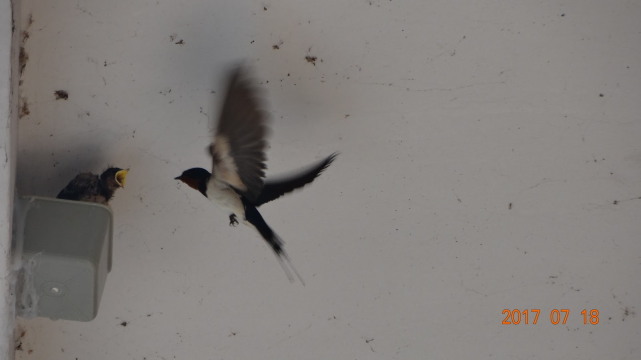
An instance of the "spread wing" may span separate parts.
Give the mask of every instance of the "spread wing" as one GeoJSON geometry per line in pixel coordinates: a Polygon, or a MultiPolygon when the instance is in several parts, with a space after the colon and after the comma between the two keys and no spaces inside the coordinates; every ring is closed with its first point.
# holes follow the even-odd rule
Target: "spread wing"
{"type": "Polygon", "coordinates": [[[258,97],[258,90],[249,83],[245,68],[237,67],[230,74],[227,92],[222,108],[213,142],[210,147],[210,151],[213,158],[213,174],[216,179],[228,184],[252,200],[258,196],[263,186],[263,182],[266,157],[264,151],[267,144],[265,138],[268,132],[267,124],[268,116],[262,107],[258,97]]]}
{"type": "Polygon", "coordinates": [[[310,183],[324,171],[334,160],[339,153],[334,153],[308,169],[288,177],[276,180],[266,180],[260,194],[254,202],[255,207],[276,199],[285,194],[302,187],[310,183]]]}

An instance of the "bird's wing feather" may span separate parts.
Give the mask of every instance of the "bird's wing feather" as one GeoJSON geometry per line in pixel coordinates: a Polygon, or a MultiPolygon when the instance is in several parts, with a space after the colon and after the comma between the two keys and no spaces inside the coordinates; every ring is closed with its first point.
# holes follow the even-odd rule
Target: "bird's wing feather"
{"type": "Polygon", "coordinates": [[[225,99],[222,108],[213,142],[209,149],[213,159],[213,174],[216,179],[228,184],[246,195],[249,199],[255,199],[262,190],[266,156],[264,152],[268,130],[267,126],[268,116],[263,109],[257,96],[257,89],[250,84],[242,67],[238,67],[231,74],[225,99]]]}
{"type": "Polygon", "coordinates": [[[334,160],[338,154],[334,153],[307,170],[306,170],[295,175],[281,179],[275,180],[266,180],[260,194],[256,199],[253,204],[258,206],[276,199],[285,194],[302,187],[310,183],[324,171],[334,160]]]}

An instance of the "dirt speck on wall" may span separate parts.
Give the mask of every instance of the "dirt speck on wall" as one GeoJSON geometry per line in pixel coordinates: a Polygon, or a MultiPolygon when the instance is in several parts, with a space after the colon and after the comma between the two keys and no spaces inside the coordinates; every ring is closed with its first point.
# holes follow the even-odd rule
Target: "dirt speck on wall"
{"type": "Polygon", "coordinates": [[[58,90],[54,91],[54,96],[56,100],[68,100],[69,96],[68,92],[64,90],[58,90]]]}

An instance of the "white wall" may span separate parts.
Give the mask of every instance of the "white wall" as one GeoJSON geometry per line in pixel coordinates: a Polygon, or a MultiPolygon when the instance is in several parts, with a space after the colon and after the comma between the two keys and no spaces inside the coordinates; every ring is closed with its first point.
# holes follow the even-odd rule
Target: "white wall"
{"type": "Polygon", "coordinates": [[[128,185],[111,204],[116,215],[114,261],[97,319],[88,323],[20,319],[17,359],[455,359],[459,358],[532,359],[633,359],[639,356],[640,321],[641,222],[641,49],[639,45],[641,3],[632,1],[350,1],[169,1],[29,0],[22,3],[22,22],[29,34],[26,46],[29,56],[21,92],[31,114],[20,119],[18,186],[19,193],[54,196],[78,170],[100,171],[110,164],[131,168],[128,185]],[[266,86],[274,119],[268,165],[272,174],[302,166],[337,150],[343,155],[311,188],[262,208],[263,215],[287,243],[287,250],[308,284],[289,284],[270,251],[251,229],[227,227],[227,214],[213,207],[198,193],[172,180],[186,167],[207,165],[208,117],[217,112],[224,70],[238,59],[246,59],[266,86]],[[501,325],[504,308],[542,310],[537,325],[501,325]],[[551,325],[548,315],[552,309],[571,309],[567,325],[551,325]],[[599,325],[583,325],[580,310],[599,309],[599,325]],[[55,100],[54,90],[67,90],[69,100],[55,100]],[[306,55],[318,57],[314,65],[305,60],[306,55]]]}

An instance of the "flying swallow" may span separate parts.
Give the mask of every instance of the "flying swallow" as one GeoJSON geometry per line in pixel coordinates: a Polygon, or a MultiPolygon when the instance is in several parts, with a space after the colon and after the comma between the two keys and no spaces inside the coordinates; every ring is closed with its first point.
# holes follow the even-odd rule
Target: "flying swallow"
{"type": "Polygon", "coordinates": [[[183,182],[223,208],[231,212],[229,216],[230,226],[238,225],[238,216],[242,219],[244,224],[254,227],[273,250],[290,281],[294,280],[292,273],[304,284],[284,249],[282,240],[268,225],[256,208],[285,194],[309,184],[327,168],[338,154],[332,154],[316,164],[296,174],[276,180],[265,179],[265,153],[268,116],[258,98],[258,89],[251,85],[243,68],[238,66],[230,75],[227,90],[212,143],[208,148],[213,160],[212,173],[202,168],[193,168],[186,170],[175,179],[183,182]]]}
{"type": "Polygon", "coordinates": [[[128,170],[111,167],[104,171],[100,176],[90,173],[81,173],[71,180],[66,187],[59,192],[57,198],[61,199],[92,202],[98,203],[106,205],[113,196],[115,191],[119,188],[124,187],[128,170]]]}

